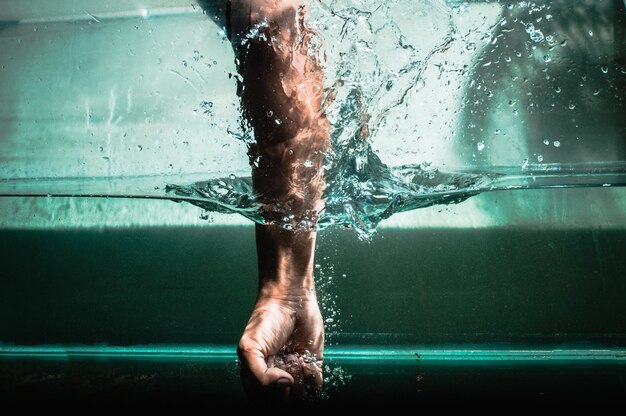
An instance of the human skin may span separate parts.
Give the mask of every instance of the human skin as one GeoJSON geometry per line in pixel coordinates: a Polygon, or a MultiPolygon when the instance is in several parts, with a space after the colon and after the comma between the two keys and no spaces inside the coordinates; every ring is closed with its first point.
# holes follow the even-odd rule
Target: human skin
{"type": "Polygon", "coordinates": [[[313,271],[317,220],[323,208],[323,159],[329,144],[329,125],[322,108],[324,76],[314,46],[315,33],[304,25],[305,10],[297,0],[233,0],[226,11],[241,78],[239,89],[245,116],[254,131],[256,143],[249,147],[254,191],[262,205],[266,224],[256,224],[256,232],[259,278],[259,291],[251,316],[238,345],[238,353],[247,390],[258,397],[271,392],[281,391],[284,396],[301,396],[306,386],[321,387],[324,338],[324,330],[315,290],[313,271]]]}

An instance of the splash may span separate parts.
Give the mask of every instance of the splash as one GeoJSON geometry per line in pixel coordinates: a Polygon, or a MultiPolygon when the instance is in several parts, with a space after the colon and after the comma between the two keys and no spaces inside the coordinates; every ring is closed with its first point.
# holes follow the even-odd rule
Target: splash
{"type": "MultiPolygon", "coordinates": [[[[358,170],[354,155],[346,155],[346,159],[338,162],[327,173],[327,187],[325,191],[325,208],[317,225],[319,229],[335,225],[355,230],[363,239],[371,236],[378,224],[395,213],[441,204],[459,203],[489,187],[498,174],[480,174],[445,172],[427,165],[392,167],[385,166],[374,153],[369,153],[367,161],[358,170]]],[[[184,198],[208,212],[237,213],[251,220],[262,224],[266,222],[262,206],[255,198],[251,178],[230,177],[198,182],[191,185],[167,185],[166,192],[184,198]]],[[[285,227],[292,227],[289,217],[284,222],[277,221],[273,223],[285,227]]]]}
{"type": "MultiPolygon", "coordinates": [[[[308,10],[305,21],[311,44],[325,72],[325,97],[322,107],[331,125],[331,147],[324,159],[325,207],[315,227],[341,226],[355,230],[361,238],[370,237],[380,222],[396,213],[441,204],[459,203],[481,192],[496,190],[556,187],[624,185],[624,162],[609,160],[597,163],[577,162],[586,159],[569,150],[565,153],[557,153],[568,138],[561,133],[559,140],[552,138],[550,148],[545,148],[545,137],[516,141],[512,136],[526,137],[520,129],[534,112],[557,107],[558,102],[548,103],[549,95],[533,93],[527,86],[541,78],[562,80],[571,70],[564,67],[565,57],[573,54],[566,38],[574,38],[583,28],[601,26],[610,12],[590,1],[573,11],[565,0],[542,4],[525,1],[479,6],[456,0],[426,0],[418,2],[399,0],[376,2],[369,0],[320,0],[307,2],[308,10]],[[433,162],[425,148],[429,145],[445,157],[433,162]],[[442,89],[446,82],[457,84],[458,94],[442,89]],[[439,110],[428,108],[440,93],[448,95],[433,106],[439,110]],[[485,14],[468,12],[475,7],[493,10],[485,14]],[[562,157],[573,154],[573,164],[562,157]],[[477,168],[449,168],[469,165],[477,168]]],[[[286,228],[309,228],[312,224],[277,204],[262,205],[254,192],[251,179],[231,176],[188,184],[169,184],[166,189],[168,196],[182,198],[209,211],[238,213],[258,223],[271,222],[286,228]]],[[[622,84],[605,76],[610,70],[600,61],[596,72],[605,75],[597,83],[612,91],[622,84]]],[[[250,126],[240,119],[241,131],[235,136],[250,145],[255,141],[250,126]]],[[[580,96],[575,107],[571,90],[566,119],[578,124],[570,114],[584,104],[580,96]]],[[[264,33],[255,27],[242,39],[246,42],[264,33]]],[[[556,85],[556,94],[562,96],[561,87],[556,85]]],[[[596,85],[593,96],[601,93],[596,85]]]]}
{"type": "MultiPolygon", "coordinates": [[[[395,1],[374,5],[357,0],[344,2],[324,1],[309,2],[305,24],[310,30],[309,42],[319,54],[327,79],[323,108],[331,124],[331,150],[326,154],[324,165],[326,187],[323,195],[325,207],[315,227],[323,228],[333,225],[354,229],[363,238],[370,236],[380,222],[395,213],[442,203],[446,204],[460,202],[473,194],[490,179],[484,176],[441,171],[424,164],[390,167],[383,162],[371,145],[394,110],[407,111],[407,95],[424,86],[423,73],[433,56],[447,49],[453,41],[456,32],[450,16],[451,10],[443,1],[433,0],[416,5],[395,1]],[[403,33],[403,25],[415,24],[416,15],[426,40],[417,48],[403,33]],[[425,36],[431,31],[437,31],[439,36],[425,36]]],[[[254,194],[251,179],[230,177],[183,185],[169,184],[166,189],[167,193],[192,199],[192,203],[207,211],[236,212],[258,223],[271,222],[286,228],[311,228],[311,223],[306,218],[300,221],[298,216],[277,204],[270,206],[260,204],[258,196],[254,194]]],[[[254,26],[241,42],[257,39],[267,42],[264,33],[254,26]]],[[[249,127],[245,135],[249,144],[251,134],[249,127]]]]}

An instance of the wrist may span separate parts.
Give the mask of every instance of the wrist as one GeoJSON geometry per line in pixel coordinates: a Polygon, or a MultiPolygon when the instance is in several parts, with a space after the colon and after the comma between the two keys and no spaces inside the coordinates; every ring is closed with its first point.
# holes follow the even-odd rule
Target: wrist
{"type": "Polygon", "coordinates": [[[280,283],[273,280],[269,281],[260,281],[259,288],[259,298],[271,298],[283,301],[297,303],[304,301],[315,300],[317,299],[314,284],[302,286],[294,285],[290,283],[286,284],[280,283]]]}
{"type": "Polygon", "coordinates": [[[296,294],[306,296],[314,292],[313,266],[316,235],[315,231],[306,231],[302,230],[296,231],[286,230],[274,225],[256,225],[256,235],[259,270],[259,290],[267,294],[296,294]]]}

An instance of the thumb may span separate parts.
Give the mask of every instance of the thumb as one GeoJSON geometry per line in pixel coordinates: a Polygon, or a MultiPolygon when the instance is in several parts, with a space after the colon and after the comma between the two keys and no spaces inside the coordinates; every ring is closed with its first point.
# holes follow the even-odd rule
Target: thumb
{"type": "Polygon", "coordinates": [[[294,378],[287,372],[277,367],[268,368],[266,359],[259,347],[251,343],[242,340],[238,348],[238,355],[244,369],[250,370],[249,371],[260,386],[269,386],[275,384],[280,380],[280,384],[286,386],[294,384],[294,378]]]}

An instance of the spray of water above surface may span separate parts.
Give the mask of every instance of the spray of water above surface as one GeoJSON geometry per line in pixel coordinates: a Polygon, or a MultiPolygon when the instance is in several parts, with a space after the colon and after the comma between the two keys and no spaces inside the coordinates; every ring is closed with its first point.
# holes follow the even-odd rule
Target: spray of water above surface
{"type": "MultiPolygon", "coordinates": [[[[457,25],[467,3],[436,0],[421,2],[393,1],[375,4],[369,1],[354,0],[345,2],[325,1],[309,2],[306,23],[311,35],[308,42],[323,64],[326,80],[324,110],[331,124],[331,148],[326,154],[324,172],[326,185],[324,193],[325,207],[316,226],[322,228],[333,225],[354,229],[363,238],[369,237],[380,222],[396,213],[441,204],[457,203],[483,191],[548,186],[604,185],[609,173],[611,185],[619,185],[616,175],[623,175],[624,167],[621,163],[598,166],[566,166],[562,164],[532,164],[528,158],[520,159],[519,166],[485,169],[454,169],[435,166],[427,161],[397,165],[395,160],[383,160],[376,149],[376,143],[398,142],[399,148],[407,148],[405,134],[418,135],[421,127],[418,122],[409,133],[402,130],[398,121],[412,115],[411,99],[425,87],[425,73],[429,67],[438,66],[440,76],[445,72],[459,72],[459,76],[470,75],[470,69],[449,64],[446,68],[438,57],[454,47],[471,52],[477,50],[472,35],[481,30],[483,43],[494,46],[498,39],[496,32],[502,28],[523,32],[532,51],[541,43],[555,44],[554,34],[544,42],[544,33],[530,21],[552,20],[549,5],[535,6],[523,2],[507,9],[522,8],[524,19],[499,17],[495,24],[478,26],[464,32],[457,25]],[[592,178],[594,173],[604,177],[592,178]]],[[[167,184],[167,194],[183,198],[207,211],[236,212],[262,224],[270,217],[273,223],[290,229],[309,228],[312,223],[306,218],[300,222],[298,214],[276,205],[261,204],[254,192],[251,178],[231,176],[187,184],[167,184]]],[[[243,119],[238,137],[249,143],[255,142],[251,129],[243,119]]],[[[243,41],[265,35],[255,26],[243,41]]],[[[478,153],[487,152],[484,139],[475,144],[478,153]]],[[[534,155],[537,161],[544,162],[543,155],[534,155]]],[[[481,66],[496,65],[490,61],[481,66]]],[[[481,161],[474,154],[473,161],[481,161]]]]}

